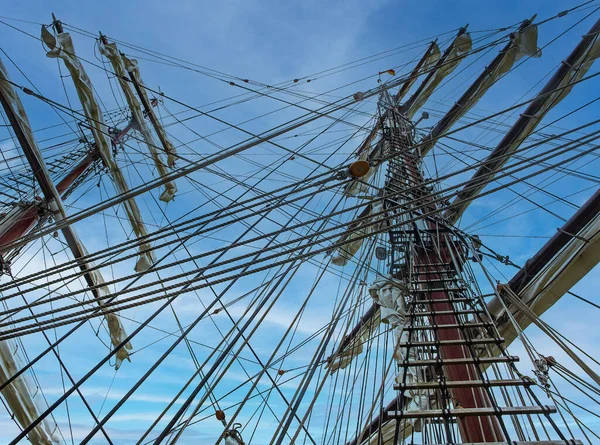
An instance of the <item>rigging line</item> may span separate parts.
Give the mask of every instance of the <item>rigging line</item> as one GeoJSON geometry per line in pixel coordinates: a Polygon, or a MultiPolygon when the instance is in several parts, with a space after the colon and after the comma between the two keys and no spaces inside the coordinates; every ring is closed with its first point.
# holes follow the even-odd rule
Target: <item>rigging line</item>
{"type": "MultiPolygon", "coordinates": [[[[600,184],[600,176],[594,175],[590,173],[585,172],[581,172],[577,170],[561,167],[556,169],[558,172],[562,172],[576,178],[600,184]]],[[[458,142],[473,146],[483,150],[490,151],[494,150],[490,147],[470,142],[466,140],[458,139],[460,138],[449,137],[448,139],[458,142]]],[[[522,160],[522,156],[514,156],[515,159],[522,160]]],[[[467,151],[461,149],[461,153],[467,153],[467,151]]],[[[553,143],[548,145],[554,145],[553,143]]]]}
{"type": "MultiPolygon", "coordinates": [[[[266,368],[255,351],[243,335],[242,334],[242,338],[246,343],[248,347],[258,362],[258,364],[266,370],[266,368]]],[[[232,323],[236,324],[234,320],[231,316],[225,305],[221,304],[226,313],[230,319],[232,323]]],[[[265,406],[269,407],[269,409],[273,414],[276,417],[275,413],[273,411],[266,400],[263,399],[265,406]]],[[[211,290],[215,297],[215,298],[219,298],[219,296],[214,290],[212,286],[209,286],[211,290]]],[[[287,401],[283,393],[277,388],[280,395],[286,404],[287,401]]],[[[243,366],[243,364],[237,359],[238,362],[248,377],[249,375],[243,366]]],[[[187,345],[191,353],[191,349],[189,345],[189,339],[186,337],[184,337],[187,345]]],[[[182,244],[189,256],[191,256],[191,254],[185,245],[185,243],[182,244]]],[[[199,372],[200,377],[204,377],[200,371],[199,363],[196,364],[199,372]]],[[[275,382],[267,371],[267,376],[271,379],[272,383],[276,383],[275,382]]],[[[182,334],[183,336],[183,329],[178,321],[182,334]]],[[[218,383],[218,379],[217,382],[212,383],[213,387],[218,383]]],[[[221,334],[221,332],[216,323],[215,324],[218,330],[221,334]]],[[[200,266],[195,263],[196,268],[200,266]]],[[[178,436],[176,436],[175,441],[177,441],[178,436]]],[[[176,315],[172,307],[175,317],[176,315]]],[[[214,324],[214,321],[211,316],[211,321],[212,319],[214,324]]],[[[294,218],[292,216],[291,222],[294,218]]],[[[234,358],[238,356],[236,354],[234,358]]],[[[233,360],[230,362],[233,363],[233,360]]],[[[213,402],[213,404],[215,403],[217,402],[213,402]]],[[[184,427],[181,431],[183,431],[184,427]]],[[[210,391],[209,396],[210,398],[210,391]]],[[[218,402],[217,405],[218,408],[218,402]]],[[[168,222],[168,217],[167,220],[168,222]]],[[[196,361],[197,362],[197,358],[196,361]]]]}
{"type": "MultiPolygon", "coordinates": [[[[286,402],[287,404],[287,399],[286,402]]],[[[264,367],[263,366],[263,368],[264,368],[264,367]]],[[[265,369],[266,369],[266,368],[265,367],[265,369]]],[[[273,383],[274,383],[274,382],[273,381],[273,383]]],[[[284,397],[284,399],[285,399],[285,398],[284,397]]]]}
{"type": "MultiPolygon", "coordinates": [[[[527,213],[537,210],[537,208],[533,208],[517,213],[497,221],[491,223],[484,226],[478,227],[475,229],[480,230],[493,226],[505,221],[509,220],[527,213]]],[[[567,197],[571,197],[581,193],[592,189],[596,189],[596,185],[591,185],[593,186],[586,187],[582,189],[572,193],[568,194],[567,197]]],[[[558,201],[553,200],[546,203],[547,205],[551,204],[558,201]]],[[[465,230],[469,228],[463,229],[465,230]]]]}
{"type": "MultiPolygon", "coordinates": [[[[261,214],[263,211],[262,208],[259,212],[254,212],[252,216],[261,214]]],[[[104,266],[112,264],[111,262],[104,262],[103,264],[104,266]]],[[[301,199],[304,199],[305,197],[309,197],[312,195],[308,194],[310,195],[301,196],[301,199]]],[[[211,227],[210,230],[211,231],[219,227],[211,227]]],[[[171,244],[173,242],[168,242],[170,243],[165,243],[164,246],[171,244]]],[[[223,227],[229,225],[229,223],[227,223],[222,225],[223,227]]],[[[205,225],[212,220],[210,220],[210,219],[204,223],[205,225]]],[[[203,233],[202,231],[198,232],[197,230],[196,234],[203,233]]],[[[193,233],[188,236],[191,237],[195,234],[193,233]]],[[[163,246],[163,245],[159,246],[155,246],[159,248],[163,246]]],[[[41,275],[37,274],[36,276],[37,278],[41,275]]],[[[218,212],[213,212],[216,213],[220,213],[218,212]]],[[[320,184],[315,184],[318,185],[320,184]]]]}
{"type": "MultiPolygon", "coordinates": [[[[191,404],[193,400],[200,391],[217,368],[219,362],[222,361],[226,353],[230,351],[242,335],[242,332],[246,330],[254,318],[268,301],[268,297],[259,303],[252,316],[244,325],[240,331],[234,337],[234,338],[221,354],[217,360],[205,374],[200,383],[196,387],[167,425],[157,440],[158,443],[167,435],[170,430],[191,404]]],[[[188,332],[205,316],[207,311],[220,300],[221,294],[219,298],[215,299],[195,320],[186,332],[188,332]]],[[[295,267],[292,276],[295,274],[299,266],[295,266],[297,259],[292,257],[291,262],[288,268],[288,271],[295,267]]],[[[164,360],[168,354],[169,350],[156,362],[158,364],[164,360]]],[[[169,349],[173,348],[178,344],[177,340],[169,349]]],[[[212,356],[212,353],[206,360],[205,365],[212,356]]],[[[92,436],[93,430],[84,441],[92,436]]],[[[272,307],[276,300],[269,306],[272,307]]],[[[278,282],[282,282],[283,276],[278,282]]]]}
{"type": "MultiPolygon", "coordinates": [[[[12,64],[39,95],[41,92],[30,79],[13,60],[4,49],[0,46],[0,50],[4,55],[12,64]]],[[[76,130],[73,129],[68,122],[57,110],[54,110],[59,117],[69,128],[71,132],[76,133],[76,130]]],[[[67,100],[68,102],[68,95],[67,100]]]]}
{"type": "MultiPolygon", "coordinates": [[[[575,130],[573,131],[575,131],[579,130],[577,129],[575,130]]],[[[460,172],[461,171],[457,172],[460,173],[460,172]]],[[[555,136],[558,137],[560,136],[555,136]]],[[[442,177],[441,179],[443,179],[442,177]]],[[[581,128],[581,127],[580,126],[580,128],[581,128]]],[[[534,143],[534,145],[535,145],[535,144],[534,143]]],[[[532,144],[532,146],[533,146],[533,145],[532,144]]]]}
{"type": "MultiPolygon", "coordinates": [[[[550,209],[537,203],[523,194],[510,187],[507,187],[508,190],[530,203],[566,223],[567,219],[550,210],[550,209]]],[[[578,208],[574,204],[567,200],[537,186],[526,181],[522,181],[522,183],[538,191],[542,191],[549,196],[555,198],[559,201],[569,204],[573,207],[578,208]]],[[[449,151],[442,149],[443,151],[449,154],[454,158],[465,165],[470,165],[459,156],[453,154],[449,151]]],[[[440,145],[458,153],[461,152],[441,142],[440,145]]],[[[476,160],[473,156],[461,153],[471,159],[476,160]]],[[[495,179],[492,181],[501,184],[503,183],[495,179]]],[[[508,177],[517,178],[513,174],[508,177]]]]}
{"type": "MultiPolygon", "coordinates": [[[[60,366],[61,372],[61,377],[65,374],[71,383],[74,384],[75,382],[72,376],[64,362],[60,356],[58,345],[56,348],[52,348],[52,351],[60,366]]],[[[87,400],[84,396],[80,389],[78,389],[77,392],[87,410],[96,424],[98,423],[98,420],[87,400]]],[[[103,435],[106,439],[108,443],[112,445],[110,438],[104,428],[102,428],[101,431],[103,435]]],[[[51,346],[52,344],[46,332],[43,332],[42,334],[47,343],[51,346]]],[[[71,423],[69,421],[69,429],[71,427],[71,423]]],[[[64,389],[64,379],[63,381],[63,391],[64,389]]],[[[71,436],[71,438],[73,433],[71,428],[71,436]]],[[[34,315],[33,310],[30,314],[34,315]]],[[[23,295],[23,299],[25,302],[25,298],[23,295]]],[[[45,260],[45,254],[44,256],[44,262],[45,260]]],[[[56,330],[55,335],[56,337],[56,330]]],[[[67,408],[68,411],[68,405],[67,408]]],[[[62,437],[62,431],[61,434],[62,437]]]]}
{"type": "MultiPolygon", "coordinates": [[[[359,208],[362,206],[360,205],[355,207],[353,208],[359,208]]],[[[553,156],[557,156],[555,155],[557,154],[553,155],[553,156]]],[[[453,187],[455,188],[458,186],[453,187]]],[[[498,188],[499,189],[502,187],[498,188]]],[[[337,212],[340,213],[342,212],[337,212]]],[[[332,229],[327,229],[330,230],[332,229]]],[[[520,169],[522,169],[521,167],[520,169]]],[[[559,154],[560,154],[560,153],[559,152],[559,154]]],[[[551,155],[551,157],[552,157],[552,156],[551,155]]],[[[547,170],[547,169],[546,168],[546,170],[547,170]]],[[[538,173],[539,175],[539,172],[538,173]]],[[[459,183],[459,185],[460,185],[460,184],[459,183]]],[[[345,209],[345,211],[346,211],[346,210],[345,209]]],[[[332,216],[333,216],[333,215],[332,214],[332,216]]]]}
{"type": "MultiPolygon", "coordinates": [[[[300,77],[296,80],[303,80],[309,78],[316,78],[325,73],[359,62],[404,48],[411,46],[415,46],[419,47],[427,44],[433,39],[449,34],[455,33],[458,29],[452,30],[413,42],[369,56],[318,72],[300,77]]],[[[165,58],[171,59],[181,63],[187,64],[213,72],[222,76],[243,81],[247,80],[242,78],[222,72],[217,71],[185,60],[176,58],[167,54],[157,52],[156,50],[146,48],[120,40],[110,38],[114,41],[124,46],[158,58],[156,54],[165,58]]],[[[81,35],[88,35],[88,37],[97,38],[95,34],[68,24],[63,24],[67,27],[80,31],[81,35]]],[[[257,84],[262,85],[266,88],[270,88],[270,86],[256,81],[257,84]]],[[[292,83],[292,79],[276,85],[292,83]]]]}
{"type": "MultiPolygon", "coordinates": [[[[568,32],[568,31],[572,29],[577,25],[582,22],[589,17],[600,8],[600,7],[598,8],[597,8],[589,14],[561,33],[547,44],[543,47],[545,48],[546,47],[568,32]]],[[[486,134],[480,134],[477,138],[477,139],[481,139],[486,134]]],[[[536,83],[536,86],[540,84],[542,80],[541,80],[536,83]]],[[[520,96],[519,100],[525,96],[526,95],[522,95],[520,96]]],[[[509,116],[506,116],[502,119],[506,120],[509,116]]],[[[529,91],[532,91],[535,86],[529,89],[529,91]]],[[[548,74],[544,76],[545,78],[548,74]]],[[[513,114],[515,113],[511,113],[511,115],[513,114]]]]}
{"type": "MultiPolygon", "coordinates": [[[[231,427],[247,401],[258,384],[263,375],[266,371],[267,367],[272,366],[276,355],[294,326],[300,323],[304,311],[318,284],[324,275],[326,270],[330,263],[327,261],[312,286],[306,298],[303,302],[300,308],[290,323],[290,325],[280,340],[274,348],[266,363],[255,379],[252,385],[244,397],[244,402],[240,404],[236,411],[230,419],[225,429],[226,430],[231,427]]],[[[197,408],[187,420],[180,431],[187,426],[197,412],[202,403],[198,403],[197,408]]],[[[304,429],[313,443],[315,443],[305,427],[304,429]]],[[[276,389],[275,381],[271,379],[273,385],[276,389]]],[[[296,416],[294,417],[301,423],[300,419],[296,416]]],[[[286,405],[289,406],[289,403],[286,399],[286,405]]],[[[293,340],[290,337],[290,342],[293,340]]],[[[240,349],[238,353],[242,350],[240,349]]]]}
{"type": "MultiPolygon", "coordinates": [[[[161,357],[160,359],[155,362],[148,372],[140,379],[136,383],[128,392],[101,421],[101,424],[104,424],[124,402],[147,378],[152,372],[169,354],[179,343],[182,338],[178,338],[161,357]]],[[[182,335],[183,339],[188,334],[205,315],[222,297],[225,293],[233,284],[234,280],[218,296],[213,302],[209,304],[202,313],[185,331],[182,335]]],[[[222,357],[232,349],[235,343],[242,335],[243,331],[247,328],[252,319],[250,319],[236,335],[234,341],[230,342],[219,357],[222,357]]],[[[218,365],[218,360],[211,368],[211,370],[202,377],[202,382],[206,382],[210,377],[218,365]]],[[[94,428],[83,441],[82,443],[86,443],[95,433],[98,429],[94,428]]],[[[265,299],[258,305],[256,310],[260,310],[268,300],[265,299]]],[[[213,351],[204,363],[203,366],[206,364],[214,352],[213,351]]],[[[288,271],[293,267],[293,264],[289,266],[288,271]]],[[[240,239],[246,234],[244,233],[238,238],[240,239]]],[[[182,293],[186,286],[179,291],[182,293]]],[[[276,239],[274,238],[268,242],[270,243],[276,239]]],[[[254,256],[258,258],[260,252],[254,256]]],[[[251,265],[248,263],[245,270],[251,265]]],[[[199,391],[200,385],[195,390],[199,391]]],[[[221,342],[222,344],[225,340],[225,337],[221,342]]],[[[237,326],[238,321],[233,327],[237,326]]],[[[215,259],[216,262],[220,256],[215,259]]],[[[283,280],[282,276],[279,282],[283,280]]],[[[201,276],[202,272],[197,275],[201,276]]]]}
{"type": "MultiPolygon", "coordinates": [[[[250,273],[255,273],[258,271],[264,270],[269,268],[271,266],[265,266],[267,267],[263,267],[250,271],[250,273]]],[[[275,266],[286,263],[286,260],[274,263],[275,266]]],[[[478,197],[485,196],[494,191],[488,191],[490,192],[485,192],[481,195],[478,197]]],[[[314,254],[317,253],[327,249],[322,249],[311,252],[314,254]]],[[[311,254],[303,254],[298,257],[299,259],[311,254]]],[[[537,172],[532,174],[532,176],[533,176],[539,172],[537,172]]],[[[368,236],[368,235],[364,236],[361,236],[361,238],[368,236]]],[[[311,244],[315,244],[313,243],[308,243],[311,244]]],[[[472,199],[476,199],[478,198],[474,198],[472,199]]],[[[388,229],[384,229],[382,230],[386,230],[388,229]]]]}
{"type": "MultiPolygon", "coordinates": [[[[161,179],[151,181],[145,185],[137,187],[122,195],[117,199],[113,199],[106,202],[89,211],[80,213],[67,218],[58,224],[54,223],[53,228],[46,229],[48,234],[61,226],[65,226],[77,221],[84,219],[94,213],[117,204],[124,200],[131,198],[161,185],[165,183],[198,170],[227,157],[245,150],[259,144],[264,140],[273,138],[313,121],[319,118],[319,116],[311,116],[302,120],[294,119],[292,124],[282,129],[282,124],[276,127],[266,136],[259,135],[261,139],[244,143],[237,144],[225,152],[215,156],[203,162],[195,163],[191,166],[187,168],[179,170],[168,175],[161,179]]],[[[512,110],[524,104],[538,99],[537,97],[487,116],[487,117],[446,133],[444,136],[451,134],[472,126],[480,122],[512,110]]],[[[572,86],[600,75],[600,72],[587,76],[576,82],[572,83],[567,86],[557,88],[556,91],[572,86]]],[[[364,97],[370,97],[376,95],[380,90],[390,88],[386,86],[373,89],[366,93],[364,97]]],[[[26,242],[28,237],[26,235],[21,243],[26,242]]],[[[42,230],[38,236],[42,234],[46,234],[46,230],[42,230]]],[[[340,109],[344,107],[338,105],[334,109],[340,109]]],[[[552,94],[555,90],[548,92],[548,94],[552,94]]],[[[42,98],[44,101],[49,99],[42,98]]],[[[15,246],[20,244],[18,241],[15,246]]]]}
{"type": "MultiPolygon", "coordinates": [[[[98,66],[92,62],[88,61],[84,59],[80,59],[97,67],[99,67],[98,66]]],[[[26,33],[25,34],[37,39],[36,37],[29,34],[21,30],[20,31],[24,33],[26,33]]],[[[153,92],[156,94],[160,94],[164,97],[170,98],[159,92],[153,92]]],[[[210,117],[214,119],[215,119],[219,120],[213,116],[207,115],[209,114],[203,113],[210,117]]],[[[144,88],[150,90],[150,89],[144,86],[144,88]]],[[[102,67],[100,67],[98,68],[105,69],[102,67]]],[[[175,99],[171,98],[169,99],[173,100],[175,99]]],[[[7,24],[7,25],[12,27],[13,28],[12,26],[7,24]]],[[[18,30],[20,29],[16,28],[14,28],[18,30]]],[[[227,123],[223,122],[224,123],[227,125],[227,123]]],[[[0,23],[2,23],[1,20],[0,23]]],[[[127,79],[128,81],[130,80],[128,79],[127,79]]],[[[199,109],[198,112],[200,112],[199,109]]]]}

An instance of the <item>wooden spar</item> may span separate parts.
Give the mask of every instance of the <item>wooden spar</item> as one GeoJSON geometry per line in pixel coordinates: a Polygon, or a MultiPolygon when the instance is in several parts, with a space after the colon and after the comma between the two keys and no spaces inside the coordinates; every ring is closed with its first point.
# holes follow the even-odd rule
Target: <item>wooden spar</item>
{"type": "Polygon", "coordinates": [[[389,412],[401,410],[404,405],[405,398],[401,393],[395,398],[385,407],[381,411],[361,433],[361,435],[346,443],[346,445],[358,445],[380,429],[384,424],[390,420],[389,412]]]}
{"type": "MultiPolygon", "coordinates": [[[[413,69],[408,79],[407,79],[394,97],[394,102],[397,104],[415,82],[419,75],[419,72],[422,67],[431,54],[436,44],[437,39],[431,43],[426,51],[415,67],[413,69]]],[[[385,115],[378,120],[367,137],[360,146],[356,154],[360,154],[370,145],[377,134],[382,128],[383,122],[385,119],[385,115]]]]}
{"type": "Polygon", "coordinates": [[[162,127],[155,114],[151,104],[148,102],[146,94],[142,90],[141,86],[136,79],[136,77],[132,71],[129,71],[129,79],[133,85],[140,100],[142,104],[144,111],[150,120],[160,141],[166,154],[169,152],[170,143],[166,139],[164,134],[162,130],[162,127]]]}
{"type": "MultiPolygon", "coordinates": [[[[452,50],[454,46],[454,42],[448,46],[434,67],[412,95],[402,106],[399,110],[403,113],[406,113],[407,109],[408,111],[412,105],[426,86],[436,73],[441,66],[445,63],[448,56],[452,50]]],[[[457,33],[456,38],[466,33],[468,25],[464,27],[460,28],[459,32],[457,33]]]]}
{"type": "Polygon", "coordinates": [[[475,196],[492,181],[495,174],[510,158],[509,150],[515,143],[520,144],[524,141],[523,134],[530,122],[543,107],[551,95],[571,71],[576,62],[583,56],[597,37],[600,30],[600,18],[583,37],[568,57],[561,64],[550,79],[523,113],[480,167],[457,195],[450,207],[444,214],[444,218],[452,224],[458,220],[475,196]]]}
{"type": "MultiPolygon", "coordinates": [[[[600,190],[598,190],[578,210],[535,255],[534,254],[507,284],[515,294],[520,295],[527,287],[547,266],[560,259],[561,252],[571,243],[580,239],[578,235],[589,223],[600,215],[600,190]]],[[[540,315],[559,299],[560,299],[567,289],[563,288],[558,293],[554,293],[551,301],[546,299],[547,305],[539,305],[536,299],[526,301],[531,308],[536,302],[536,312],[540,315]]],[[[492,316],[498,316],[502,314],[504,306],[497,296],[488,302],[488,308],[492,316]]],[[[581,275],[574,274],[570,269],[560,269],[554,278],[555,283],[562,275],[568,273],[573,285],[590,270],[584,270],[580,272],[581,275]]],[[[597,263],[597,259],[588,255],[583,250],[578,253],[578,257],[585,256],[586,260],[586,268],[591,269],[597,263]]],[[[500,317],[498,326],[506,326],[510,321],[500,317]]],[[[583,249],[594,249],[594,247],[583,246],[583,249]]]]}
{"type": "Polygon", "coordinates": [[[396,104],[401,100],[411,87],[416,81],[419,75],[420,70],[427,60],[431,54],[437,43],[437,39],[432,41],[430,45],[425,53],[414,68],[406,82],[402,86],[394,97],[394,100],[396,104]]]}
{"type": "Polygon", "coordinates": [[[579,232],[583,228],[600,213],[600,188],[578,210],[557,232],[534,256],[527,260],[525,264],[513,277],[508,283],[512,290],[517,294],[553,259],[555,255],[573,239],[579,232]]]}
{"type": "MultiPolygon", "coordinates": [[[[32,146],[11,106],[1,90],[0,92],[0,101],[2,105],[24,154],[41,189],[46,203],[55,218],[60,219],[64,218],[64,210],[59,192],[53,183],[37,149],[32,146]]],[[[84,256],[76,237],[71,227],[67,226],[61,230],[73,255],[78,259],[84,256]]],[[[62,181],[61,188],[66,189],[68,185],[75,181],[93,160],[93,156],[89,155],[62,181]]],[[[22,235],[32,226],[31,209],[24,211],[24,219],[17,221],[14,229],[9,229],[12,237],[22,235]]],[[[94,280],[86,274],[85,278],[89,286],[94,286],[94,280]]],[[[2,239],[3,244],[13,241],[15,239],[2,239]]],[[[80,263],[82,270],[88,270],[80,263]]]]}
{"type": "MultiPolygon", "coordinates": [[[[430,132],[416,148],[418,153],[423,156],[434,146],[437,141],[449,128],[452,124],[454,116],[464,110],[465,104],[468,104],[472,97],[478,90],[480,86],[487,78],[490,74],[494,72],[504,57],[506,53],[512,46],[513,42],[509,41],[505,47],[500,51],[492,61],[483,71],[445,115],[440,120],[430,132]]],[[[522,22],[519,28],[519,32],[531,25],[531,20],[529,19],[522,22]]]]}

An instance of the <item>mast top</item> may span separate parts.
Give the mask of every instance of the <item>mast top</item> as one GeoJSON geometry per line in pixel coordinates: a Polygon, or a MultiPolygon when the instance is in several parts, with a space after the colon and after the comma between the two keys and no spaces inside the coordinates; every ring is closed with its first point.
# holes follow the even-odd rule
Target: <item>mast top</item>
{"type": "Polygon", "coordinates": [[[54,13],[52,13],[52,17],[53,21],[52,20],[52,25],[57,33],[60,34],[64,32],[63,25],[62,27],[62,22],[57,19],[54,13]]]}

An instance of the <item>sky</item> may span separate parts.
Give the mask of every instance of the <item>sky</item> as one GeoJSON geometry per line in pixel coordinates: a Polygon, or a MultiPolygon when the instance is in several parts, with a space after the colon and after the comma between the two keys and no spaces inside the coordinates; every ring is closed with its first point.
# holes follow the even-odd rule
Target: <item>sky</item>
{"type": "MultiPolygon", "coordinates": [[[[41,23],[49,24],[53,12],[73,35],[76,51],[84,61],[109,124],[121,129],[127,122],[127,115],[105,113],[124,104],[117,84],[94,44],[99,31],[120,44],[121,50],[138,59],[145,85],[166,95],[159,109],[171,137],[181,145],[179,167],[238,143],[307,112],[288,104],[301,100],[300,95],[323,93],[321,99],[330,102],[377,86],[377,73],[392,68],[406,75],[435,35],[443,47],[459,27],[467,25],[474,38],[481,38],[529,18],[545,19],[580,3],[576,1],[358,1],[313,1],[295,2],[259,1],[85,2],[24,1],[3,5],[0,21],[1,56],[15,83],[32,86],[50,100],[78,109],[77,100],[63,67],[47,57],[38,39],[41,23]],[[229,85],[230,77],[252,80],[251,89],[301,79],[294,96],[269,89],[270,96],[237,103],[243,89],[229,85]],[[242,128],[242,132],[207,116],[198,116],[198,109],[242,128]]],[[[524,201],[510,202],[516,194],[506,190],[473,202],[459,227],[482,238],[486,245],[522,266],[597,188],[596,184],[569,177],[542,176],[537,178],[549,192],[569,197],[569,205],[538,192],[530,196],[540,207],[524,201]]],[[[301,307],[326,258],[322,254],[303,264],[275,306],[260,313],[266,318],[250,341],[257,355],[266,361],[299,310],[304,315],[284,348],[297,345],[328,324],[335,306],[345,298],[365,299],[364,287],[343,295],[352,266],[322,276],[306,309],[301,307]]],[[[110,421],[106,428],[117,443],[134,443],[197,368],[188,348],[202,361],[232,323],[223,312],[202,322],[190,335],[191,344],[182,343],[110,421]]],[[[170,333],[193,321],[214,297],[206,288],[180,296],[170,310],[165,311],[134,342],[134,355],[117,371],[105,364],[81,389],[96,413],[105,414],[170,345],[170,333]]],[[[584,20],[591,8],[543,24],[538,32],[542,58],[528,60],[495,85],[471,112],[477,118],[531,98],[599,16],[599,12],[584,20]]],[[[330,123],[321,119],[305,128],[277,138],[278,146],[262,145],[246,151],[242,156],[219,162],[218,167],[242,181],[256,182],[256,176],[268,173],[270,164],[281,158],[280,174],[270,176],[258,186],[268,191],[310,174],[315,165],[300,157],[290,161],[283,147],[296,150],[330,123]]],[[[244,191],[211,172],[201,171],[177,183],[180,192],[172,204],[157,203],[158,190],[138,197],[144,220],[151,230],[190,213],[196,217],[219,208],[211,199],[217,191],[225,194],[217,204],[225,205],[244,191]]],[[[544,320],[591,355],[599,357],[596,309],[568,295],[546,313],[544,320]]],[[[71,115],[60,115],[43,102],[29,96],[22,99],[34,129],[52,128],[35,133],[48,161],[79,145],[62,121],[76,128],[71,115]],[[53,150],[56,141],[66,144],[53,150]]],[[[61,346],[61,355],[75,379],[82,377],[107,351],[107,336],[97,318],[61,346]]],[[[424,107],[432,117],[419,125],[425,131],[447,110],[496,54],[495,47],[462,63],[460,71],[449,77],[424,107]]],[[[322,137],[310,156],[332,168],[345,164],[360,141],[356,137],[331,156],[341,141],[370,119],[376,109],[375,99],[358,105],[364,114],[354,113],[344,125],[322,137]]],[[[73,225],[91,252],[122,242],[130,235],[122,213],[111,210],[73,225]]],[[[34,242],[18,261],[24,275],[67,260],[59,239],[47,237],[45,246],[34,242]]],[[[80,441],[90,429],[91,419],[80,400],[72,396],[55,416],[67,441],[80,441]]],[[[219,248],[235,239],[246,228],[239,224],[193,239],[174,255],[180,259],[219,248]]],[[[132,187],[156,175],[140,145],[131,140],[119,158],[132,187]]],[[[56,400],[67,385],[54,357],[46,357],[34,368],[48,401],[56,400]]],[[[74,213],[115,194],[105,174],[72,195],[68,209],[74,213]]],[[[593,78],[576,88],[543,122],[550,122],[595,98],[599,80],[593,78]]],[[[236,386],[260,369],[247,349],[238,363],[225,373],[220,394],[236,386]]],[[[214,443],[221,431],[218,421],[211,419],[187,429],[180,443],[214,443]]],[[[600,108],[594,103],[544,131],[552,134],[594,119],[600,108]]],[[[569,359],[537,329],[528,329],[528,336],[541,352],[571,366],[569,359]]],[[[460,138],[493,148],[503,132],[477,128],[459,132],[460,138]]],[[[309,362],[322,335],[284,360],[283,369],[301,369],[309,362]]],[[[158,307],[158,302],[125,311],[124,325],[129,333],[158,307]]],[[[572,291],[597,303],[598,269],[580,281],[572,291]]],[[[252,443],[267,443],[277,421],[267,412],[260,421],[252,443]]],[[[229,302],[261,283],[263,275],[240,280],[226,293],[229,302]]],[[[161,271],[163,278],[206,265],[213,255],[161,271]]],[[[265,406],[253,398],[240,421],[248,426],[246,439],[258,421],[252,412],[265,406]]],[[[133,258],[117,267],[102,269],[106,279],[132,275],[133,258]]],[[[22,340],[29,357],[48,345],[41,336],[28,336],[22,340]]],[[[496,263],[488,265],[495,279],[506,282],[517,270],[496,263]]],[[[570,167],[589,174],[597,172],[597,157],[587,156],[570,167]]],[[[15,436],[17,428],[7,415],[0,417],[2,443],[15,436]]],[[[327,399],[319,399],[312,425],[316,435],[324,422],[327,399]]],[[[332,211],[327,192],[308,206],[316,213],[332,211]]],[[[288,215],[273,213],[273,221],[260,221],[261,231],[275,231],[288,215]]],[[[255,251],[267,242],[261,239],[233,250],[225,258],[255,251]]],[[[493,127],[501,130],[517,118],[521,108],[498,118],[493,127]]],[[[483,157],[483,150],[470,152],[467,144],[448,142],[462,156],[483,157]]],[[[249,303],[247,298],[229,309],[234,320],[242,317],[249,303]]],[[[437,150],[437,163],[459,169],[460,163],[437,150]]],[[[515,343],[510,351],[523,357],[524,372],[531,370],[522,346],[515,343]]],[[[272,394],[268,407],[283,413],[283,400],[272,394]]],[[[332,398],[349,383],[327,382],[332,398]]],[[[3,130],[1,150],[9,154],[15,151],[3,130]]],[[[293,396],[297,379],[281,386],[286,397],[293,396]]],[[[237,403],[243,393],[226,396],[223,405],[237,403]]],[[[300,103],[309,110],[324,105],[313,100],[300,103]]],[[[598,421],[583,413],[582,417],[599,432],[598,421]]],[[[432,157],[425,162],[431,177],[436,167],[432,157]]],[[[587,403],[582,395],[569,393],[576,402],[587,403]]],[[[530,191],[528,186],[518,185],[513,189],[521,193],[530,191]]],[[[269,389],[268,381],[262,379],[257,388],[269,389]]],[[[98,434],[91,443],[107,443],[98,434]]],[[[471,174],[450,179],[456,184],[471,174]]],[[[19,168],[21,161],[14,160],[10,167],[19,168]]],[[[67,330],[60,327],[51,337],[67,330]]]]}

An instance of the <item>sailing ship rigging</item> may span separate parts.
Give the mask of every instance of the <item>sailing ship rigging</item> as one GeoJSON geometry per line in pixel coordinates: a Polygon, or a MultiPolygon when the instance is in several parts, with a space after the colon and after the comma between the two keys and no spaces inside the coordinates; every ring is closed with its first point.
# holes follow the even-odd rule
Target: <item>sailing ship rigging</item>
{"type": "MultiPolygon", "coordinates": [[[[595,173],[600,123],[593,111],[600,44],[600,6],[590,1],[548,14],[535,14],[516,24],[481,31],[473,24],[311,74],[272,84],[224,73],[100,33],[84,30],[53,16],[33,33],[23,29],[28,22],[3,18],[2,26],[42,45],[63,86],[64,98],[35,87],[6,47],[0,55],[0,103],[4,120],[0,174],[0,380],[7,443],[57,444],[88,443],[343,444],[347,445],[452,444],[574,445],[600,443],[600,364],[592,352],[551,325],[547,315],[568,297],[592,312],[600,305],[575,289],[600,262],[600,179],[595,173]],[[480,231],[501,223],[509,226],[527,212],[506,217],[506,211],[524,201],[559,228],[533,251],[509,257],[506,246],[480,231]],[[534,88],[511,105],[489,112],[480,107],[482,101],[526,67],[533,66],[567,33],[579,33],[578,41],[534,88]],[[154,64],[208,78],[235,93],[201,107],[151,85],[145,76],[154,64]],[[329,90],[311,91],[324,79],[361,68],[370,75],[329,90]],[[29,108],[59,117],[58,123],[36,131],[29,108]],[[244,110],[244,120],[234,123],[224,114],[237,107],[244,110]],[[438,92],[457,83],[453,101],[438,92]],[[554,36],[542,37],[550,24],[564,27],[554,36]],[[108,109],[102,96],[110,90],[116,106],[108,109]],[[575,103],[566,99],[575,91],[586,91],[575,103]],[[94,81],[102,75],[108,88],[97,89],[94,81]]],[[[513,224],[504,236],[528,236],[513,224]]]]}

